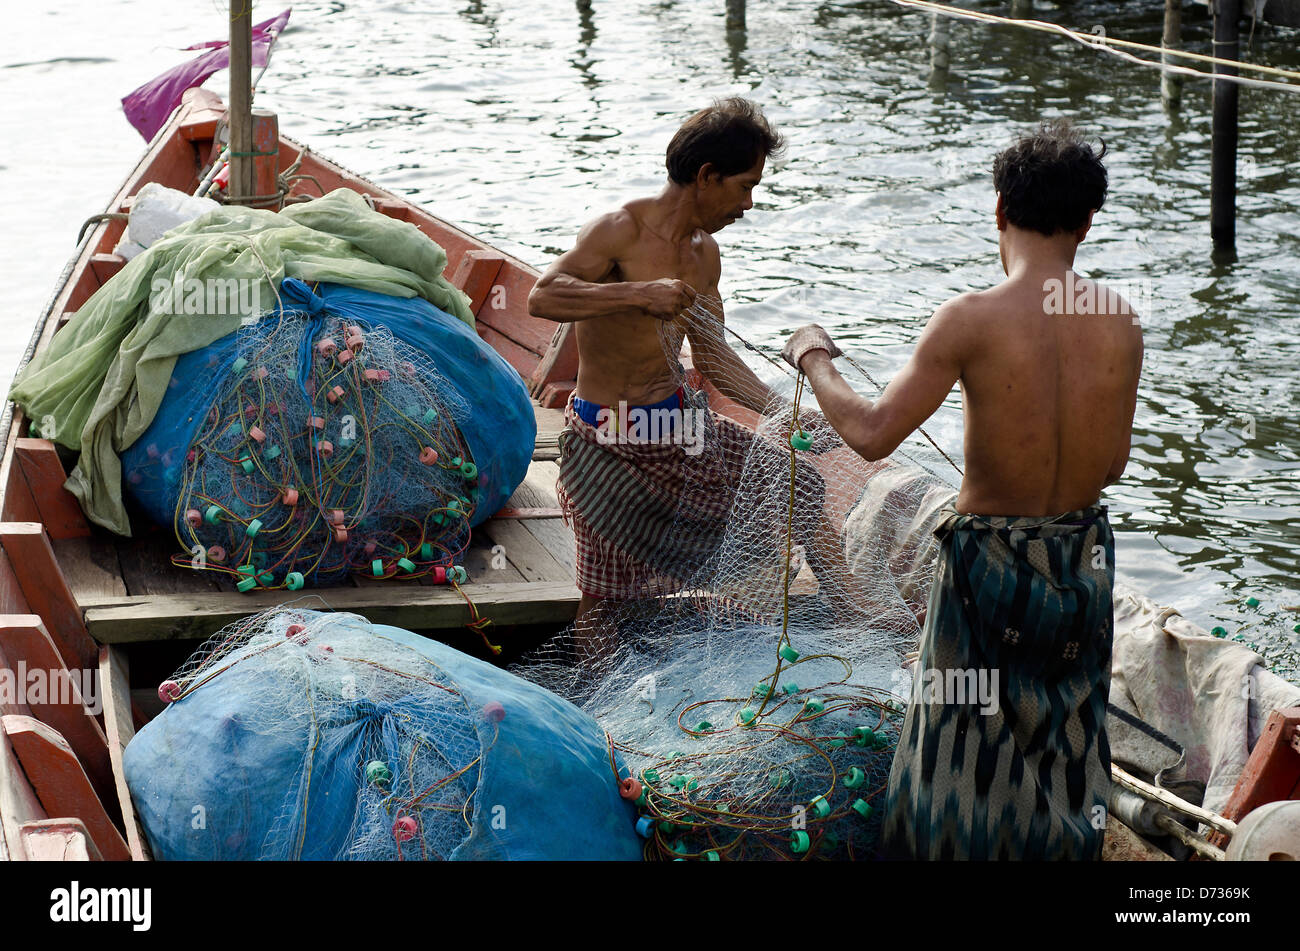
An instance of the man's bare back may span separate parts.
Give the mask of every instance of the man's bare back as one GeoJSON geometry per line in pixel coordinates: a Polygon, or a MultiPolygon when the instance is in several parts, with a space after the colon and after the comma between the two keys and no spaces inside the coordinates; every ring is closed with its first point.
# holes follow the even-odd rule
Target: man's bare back
{"type": "Polygon", "coordinates": [[[1072,272],[1074,253],[1090,225],[1051,236],[1007,226],[999,199],[1000,249],[1007,280],[990,290],[962,295],[940,306],[923,331],[911,358],[874,402],[857,395],[832,366],[829,349],[808,348],[818,334],[830,341],[816,325],[796,331],[786,350],[797,354],[828,419],[849,446],[868,460],[884,459],[937,410],[956,382],[964,393],[965,469],[956,507],[962,514],[1044,516],[1073,511],[1096,503],[1103,488],[1121,477],[1127,462],[1143,351],[1140,325],[1126,301],[1072,272]],[[1082,287],[1093,306],[1085,315],[1071,305],[1082,287]]]}
{"type": "MultiPolygon", "coordinates": [[[[982,293],[965,295],[951,303],[963,328],[964,353],[960,382],[963,396],[965,443],[965,470],[956,510],[973,514],[1042,516],[1084,508],[1096,502],[1102,488],[1121,476],[1129,455],[1131,426],[1142,354],[1141,331],[1131,310],[1117,297],[1096,314],[1044,314],[1045,281],[1078,287],[1086,282],[1064,272],[1027,275],[982,293]]],[[[1106,302],[1106,292],[1098,287],[1095,299],[1106,302]]]]}

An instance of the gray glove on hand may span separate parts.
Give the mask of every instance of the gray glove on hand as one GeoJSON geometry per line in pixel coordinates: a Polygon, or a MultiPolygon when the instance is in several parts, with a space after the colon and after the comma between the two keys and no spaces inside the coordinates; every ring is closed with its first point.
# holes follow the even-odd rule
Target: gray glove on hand
{"type": "Polygon", "coordinates": [[[799,328],[791,335],[782,352],[784,360],[797,370],[801,370],[800,363],[807,354],[814,350],[825,350],[833,358],[840,356],[842,352],[823,328],[816,324],[810,324],[799,328]]]}

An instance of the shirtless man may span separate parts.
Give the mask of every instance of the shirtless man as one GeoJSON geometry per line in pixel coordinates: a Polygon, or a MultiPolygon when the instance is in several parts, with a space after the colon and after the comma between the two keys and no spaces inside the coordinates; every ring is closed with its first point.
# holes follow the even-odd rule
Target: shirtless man
{"type": "Polygon", "coordinates": [[[576,392],[580,399],[606,406],[655,404],[676,391],[682,380],[665,356],[665,335],[679,349],[684,334],[689,336],[694,360],[716,365],[709,377],[723,394],[761,413],[773,395],[725,342],[688,323],[685,314],[700,293],[716,300],[721,270],[720,250],[713,234],[742,217],[753,205],[752,194],[762,178],[766,159],[783,145],[751,102],[731,98],[696,114],[681,128],[669,145],[667,163],[670,181],[658,196],[635,200],[588,223],[579,233],[575,247],[557,259],[537,282],[528,300],[531,315],[556,321],[576,323],[579,364],[576,392]]]}
{"type": "MultiPolygon", "coordinates": [[[[673,561],[687,574],[707,557],[708,542],[694,546],[678,501],[689,484],[710,497],[690,500],[702,522],[725,520],[729,503],[725,485],[699,486],[700,478],[686,478],[681,446],[612,444],[619,411],[689,410],[678,353],[684,336],[690,340],[693,364],[724,395],[762,414],[778,397],[756,377],[725,340],[718,290],[721,267],[719,248],[712,235],[749,211],[768,158],[782,148],[782,140],[751,101],[727,98],[693,115],[677,132],[666,150],[669,182],[657,196],[635,200],[586,224],[572,249],[557,259],[535,285],[528,303],[533,316],[575,324],[580,365],[561,456],[560,497],[574,525],[578,548],[579,621],[604,599],[625,599],[670,591],[673,561]]],[[[742,463],[750,436],[715,416],[712,432],[726,470],[742,463]]]]}
{"type": "Polygon", "coordinates": [[[1099,493],[1123,474],[1128,458],[1143,347],[1137,318],[1124,300],[1072,273],[1074,257],[1106,195],[1107,177],[1100,158],[1072,126],[1056,121],[1021,139],[995,160],[996,218],[1005,281],[986,291],[960,295],[940,306],[926,325],[911,358],[874,402],[856,394],[831,364],[839,350],[822,329],[813,324],[794,332],[783,355],[808,376],[826,418],[848,445],[869,461],[885,458],[938,408],[956,382],[963,396],[966,468],[954,508],[935,531],[942,543],[917,664],[918,682],[962,684],[952,671],[993,682],[999,708],[987,714],[975,698],[914,691],[893,766],[886,803],[885,844],[891,855],[915,858],[1099,858],[1111,769],[1105,727],[1112,628],[1113,540],[1099,493]],[[1093,305],[1077,308],[1062,288],[1093,305]]]}

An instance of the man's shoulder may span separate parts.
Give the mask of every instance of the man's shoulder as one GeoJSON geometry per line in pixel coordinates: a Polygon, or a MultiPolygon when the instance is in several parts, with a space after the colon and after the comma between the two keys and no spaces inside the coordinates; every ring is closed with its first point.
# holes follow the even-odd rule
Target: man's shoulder
{"type": "Polygon", "coordinates": [[[605,212],[588,221],[583,227],[580,239],[595,241],[611,249],[626,246],[637,241],[640,231],[640,222],[630,207],[634,203],[630,202],[625,205],[605,212]]]}
{"type": "Polygon", "coordinates": [[[1005,306],[999,299],[995,289],[965,292],[948,299],[936,309],[932,321],[940,329],[951,331],[968,327],[998,313],[1005,306]]]}
{"type": "Polygon", "coordinates": [[[703,258],[706,263],[709,276],[715,282],[720,279],[721,269],[721,258],[720,247],[713,235],[701,229],[697,232],[700,242],[700,248],[703,258]]]}

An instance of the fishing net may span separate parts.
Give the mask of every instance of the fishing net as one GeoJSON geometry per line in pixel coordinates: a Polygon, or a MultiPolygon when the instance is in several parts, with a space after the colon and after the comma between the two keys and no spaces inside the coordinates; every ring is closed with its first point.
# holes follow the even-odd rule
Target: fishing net
{"type": "Polygon", "coordinates": [[[155,856],[161,859],[380,860],[498,859],[637,859],[640,853],[634,810],[618,793],[619,762],[603,731],[586,715],[539,687],[433,641],[350,614],[323,613],[298,605],[287,605],[234,623],[213,637],[158,691],[169,706],[130,742],[124,757],[125,776],[155,856]]]}
{"type": "Polygon", "coordinates": [[[292,278],[284,283],[284,303],[276,313],[177,361],[167,399],[154,422],[123,458],[131,493],[161,522],[173,525],[181,550],[174,562],[228,575],[242,589],[332,584],[353,572],[386,579],[466,580],[457,560],[468,544],[470,528],[499,508],[526,472],[536,431],[531,406],[519,375],[459,321],[418,298],[404,300],[347,288],[324,288],[319,294],[292,278]]]}
{"type": "Polygon", "coordinates": [[[849,449],[814,409],[801,377],[770,357],[740,381],[727,404],[704,384],[737,359],[717,301],[701,297],[687,317],[694,326],[691,370],[680,363],[681,331],[662,325],[664,352],[683,392],[683,417],[654,421],[623,406],[591,427],[573,420],[562,439],[560,494],[578,538],[580,588],[604,597],[593,612],[524,661],[519,671],[574,701],[602,725],[628,760],[625,793],[637,803],[647,858],[742,859],[869,858],[876,854],[885,787],[913,676],[899,664],[921,634],[937,543],[927,530],[954,493],[943,467],[956,471],[940,451],[919,445],[872,464],[849,449]],[[751,433],[709,410],[725,406],[751,433]]]}

